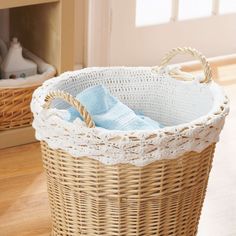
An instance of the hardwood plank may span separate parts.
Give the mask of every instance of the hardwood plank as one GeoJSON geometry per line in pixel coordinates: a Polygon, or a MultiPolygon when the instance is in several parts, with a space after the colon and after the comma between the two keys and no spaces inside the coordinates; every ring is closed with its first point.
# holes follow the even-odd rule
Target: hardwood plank
{"type": "Polygon", "coordinates": [[[22,176],[26,174],[32,174],[37,173],[42,171],[42,165],[40,148],[40,144],[37,142],[38,143],[34,143],[31,145],[24,145],[17,147],[0,150],[0,180],[8,178],[22,176]]]}
{"type": "Polygon", "coordinates": [[[0,149],[2,149],[10,147],[24,144],[29,143],[36,142],[35,136],[35,132],[33,128],[31,127],[24,127],[26,128],[13,129],[5,131],[0,131],[0,149]]]}
{"type": "Polygon", "coordinates": [[[28,145],[20,146],[12,148],[0,150],[0,226],[1,236],[12,236],[18,235],[23,236],[42,235],[49,235],[51,226],[50,225],[50,216],[47,193],[46,180],[42,165],[40,147],[40,143],[35,143],[28,145]]]}

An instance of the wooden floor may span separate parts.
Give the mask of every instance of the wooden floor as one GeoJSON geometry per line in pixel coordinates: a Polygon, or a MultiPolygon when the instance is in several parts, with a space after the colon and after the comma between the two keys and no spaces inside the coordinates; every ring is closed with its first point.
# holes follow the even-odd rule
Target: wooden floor
{"type": "MultiPolygon", "coordinates": [[[[46,183],[44,174],[42,168],[40,153],[40,148],[38,143],[1,150],[0,151],[0,236],[44,236],[50,234],[50,216],[46,190],[46,183]]],[[[225,90],[231,100],[231,112],[228,118],[215,154],[213,167],[210,178],[207,194],[200,223],[198,236],[236,236],[236,65],[219,70],[220,81],[225,84],[225,90]]]]}
{"type": "Polygon", "coordinates": [[[46,182],[42,167],[42,164],[40,154],[40,148],[38,143],[33,143],[35,144],[21,146],[0,151],[0,236],[48,236],[50,231],[50,218],[46,187],[46,182]]]}

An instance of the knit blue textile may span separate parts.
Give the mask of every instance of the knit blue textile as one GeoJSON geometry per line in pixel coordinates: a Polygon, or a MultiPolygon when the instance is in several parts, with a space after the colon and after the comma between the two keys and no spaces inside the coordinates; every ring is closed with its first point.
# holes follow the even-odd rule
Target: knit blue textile
{"type": "MultiPolygon", "coordinates": [[[[158,129],[162,127],[159,123],[143,115],[136,115],[135,112],[128,107],[124,104],[120,102],[117,98],[113,97],[105,87],[101,85],[97,85],[86,89],[77,95],[76,97],[84,106],[90,114],[96,126],[111,130],[151,130],[158,129]]],[[[68,121],[72,121],[78,117],[82,119],[78,111],[75,108],[71,107],[68,109],[69,113],[68,121]]]]}

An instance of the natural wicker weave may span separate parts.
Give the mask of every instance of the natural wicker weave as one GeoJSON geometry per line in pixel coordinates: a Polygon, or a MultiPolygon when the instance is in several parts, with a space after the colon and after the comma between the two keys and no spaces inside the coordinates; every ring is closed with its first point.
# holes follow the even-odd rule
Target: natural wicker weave
{"type": "Polygon", "coordinates": [[[157,161],[149,165],[142,167],[137,167],[129,164],[111,165],[105,165],[97,161],[87,157],[81,158],[76,158],[61,150],[54,150],[48,147],[46,143],[42,141],[42,148],[43,160],[47,175],[49,198],[51,208],[53,231],[52,235],[61,236],[74,236],[81,235],[93,236],[97,235],[106,236],[133,236],[142,235],[147,236],[151,235],[160,236],[178,236],[182,235],[187,236],[192,236],[196,235],[198,223],[207,185],[215,145],[213,144],[200,153],[190,152],[176,159],[172,160],[157,161]]]}
{"type": "Polygon", "coordinates": [[[88,128],[94,128],[95,126],[95,125],[90,115],[87,111],[85,107],[76,99],[71,95],[63,91],[53,91],[55,92],[50,92],[47,96],[45,100],[45,103],[44,108],[48,109],[50,106],[52,102],[56,97],[59,98],[63,99],[73,106],[79,111],[83,118],[88,128]]]}
{"type": "Polygon", "coordinates": [[[177,47],[179,48],[174,48],[168,53],[165,56],[162,60],[159,68],[167,65],[173,57],[179,54],[188,54],[199,60],[203,68],[204,73],[205,77],[204,80],[203,80],[199,82],[205,83],[203,82],[207,83],[211,81],[212,79],[212,71],[210,65],[205,56],[195,49],[188,47],[177,47]]]}
{"type": "MultiPolygon", "coordinates": [[[[201,152],[187,151],[182,155],[177,155],[171,158],[167,155],[162,159],[154,161],[147,165],[141,166],[136,166],[130,163],[108,165],[103,163],[91,156],[76,157],[61,149],[52,148],[45,140],[41,139],[43,161],[47,176],[48,191],[52,217],[52,236],[93,236],[97,235],[104,236],[142,236],[195,236],[204,199],[215,146],[215,142],[209,142],[201,152]]],[[[78,110],[89,128],[93,128],[94,124],[91,117],[84,106],[70,94],[63,91],[50,91],[45,97],[43,109],[49,109],[53,100],[57,98],[63,99],[78,110]]],[[[162,60],[162,66],[166,65],[176,53],[187,53],[196,57],[202,62],[205,75],[203,82],[207,83],[211,81],[211,71],[208,63],[202,54],[190,48],[178,48],[173,50],[162,60]]],[[[72,135],[67,132],[69,128],[60,126],[60,133],[48,135],[49,139],[57,138],[56,135],[66,133],[65,139],[72,135]]],[[[207,135],[214,131],[213,126],[204,126],[207,131],[207,135]]],[[[39,122],[39,128],[43,129],[46,119],[39,122]]],[[[95,145],[107,145],[97,141],[100,137],[95,137],[95,145]]],[[[182,144],[186,142],[187,136],[180,135],[182,144]]],[[[157,148],[152,146],[147,152],[154,152],[157,148]]],[[[52,121],[52,130],[58,124],[52,121]]],[[[171,143],[162,143],[164,149],[171,143]]],[[[72,148],[78,144],[74,142],[68,149],[72,148]]],[[[154,138],[158,135],[150,135],[149,138],[154,138]]],[[[130,136],[131,141],[136,136],[130,136]]],[[[195,136],[200,141],[201,137],[195,136]]],[[[161,70],[160,67],[153,70],[161,70]]],[[[37,116],[37,110],[33,113],[37,116]]],[[[79,138],[85,138],[85,134],[79,138]]],[[[114,142],[121,140],[116,138],[114,142]]],[[[179,80],[180,75],[176,74],[179,80]]],[[[141,143],[140,139],[135,140],[141,143]]],[[[167,131],[166,135],[171,135],[167,131]]],[[[122,155],[126,153],[121,151],[122,155]]]]}
{"type": "Polygon", "coordinates": [[[16,128],[19,128],[31,125],[33,116],[30,109],[30,104],[32,97],[33,91],[39,86],[29,86],[31,87],[21,88],[0,88],[0,131],[16,128]]]}
{"type": "Polygon", "coordinates": [[[33,119],[33,115],[30,109],[30,105],[32,98],[33,93],[37,87],[38,87],[45,81],[55,76],[56,72],[55,68],[45,62],[40,58],[24,48],[23,51],[23,55],[27,58],[35,62],[37,65],[38,74],[33,76],[27,77],[25,80],[21,78],[22,79],[10,80],[12,79],[1,80],[0,87],[0,131],[29,126],[31,125],[33,119]]]}

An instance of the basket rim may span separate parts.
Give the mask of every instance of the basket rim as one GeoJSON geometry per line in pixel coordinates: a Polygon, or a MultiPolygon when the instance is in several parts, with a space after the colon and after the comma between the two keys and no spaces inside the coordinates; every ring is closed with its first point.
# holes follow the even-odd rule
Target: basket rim
{"type": "MultiPolygon", "coordinates": [[[[96,67],[83,69],[79,71],[67,72],[59,76],[44,82],[44,85],[35,90],[31,104],[31,108],[34,114],[33,126],[36,131],[36,138],[41,141],[46,141],[51,148],[56,149],[60,148],[73,156],[78,157],[89,156],[105,164],[129,163],[138,166],[143,166],[157,160],[168,159],[174,159],[183,154],[190,151],[200,152],[209,145],[218,141],[219,135],[223,127],[225,118],[229,111],[229,103],[228,99],[219,85],[212,81],[206,84],[195,81],[179,81],[176,83],[192,83],[201,86],[208,86],[210,93],[216,93],[214,97],[218,106],[214,107],[209,114],[200,117],[189,122],[154,130],[131,130],[127,131],[109,130],[97,127],[93,128],[88,128],[83,121],[77,119],[72,122],[66,121],[63,117],[68,114],[66,110],[59,110],[54,108],[44,109],[45,99],[49,91],[55,90],[55,84],[65,81],[68,83],[68,76],[72,79],[80,79],[80,76],[90,75],[98,71],[102,72],[106,71],[106,77],[111,72],[115,70],[121,71],[124,74],[134,71],[132,75],[139,73],[154,73],[151,67],[96,67]]],[[[165,79],[176,81],[177,80],[165,73],[165,79]]]]}
{"type": "MultiPolygon", "coordinates": [[[[129,130],[125,131],[117,130],[108,130],[103,128],[97,127],[92,128],[100,132],[111,133],[122,134],[126,134],[141,133],[139,134],[156,133],[175,132],[184,128],[191,126],[198,126],[206,123],[209,119],[209,117],[213,117],[213,119],[219,119],[219,117],[224,117],[228,115],[229,111],[229,100],[222,88],[218,84],[213,81],[206,84],[202,84],[197,82],[201,86],[208,86],[212,95],[216,95],[214,97],[218,103],[215,110],[214,108],[206,114],[198,117],[198,118],[193,120],[189,122],[185,122],[177,125],[167,126],[160,129],[155,129],[150,131],[144,130],[129,130]]],[[[69,75],[69,77],[76,75],[79,81],[79,75],[84,73],[93,75],[93,72],[98,71],[102,72],[116,70],[123,71],[123,73],[131,71],[136,71],[146,69],[150,70],[154,73],[164,73],[166,77],[165,79],[176,80],[170,76],[166,72],[162,70],[161,72],[153,71],[153,67],[144,67],[140,66],[140,67],[113,66],[111,67],[90,67],[86,68],[76,71],[69,71],[62,73],[62,74],[44,82],[37,90],[42,90],[47,87],[48,89],[52,86],[56,84],[61,81],[67,80],[69,75]]],[[[177,81],[180,83],[192,83],[196,84],[197,81],[177,81]]],[[[76,126],[77,125],[82,122],[76,122],[76,126]]]]}

